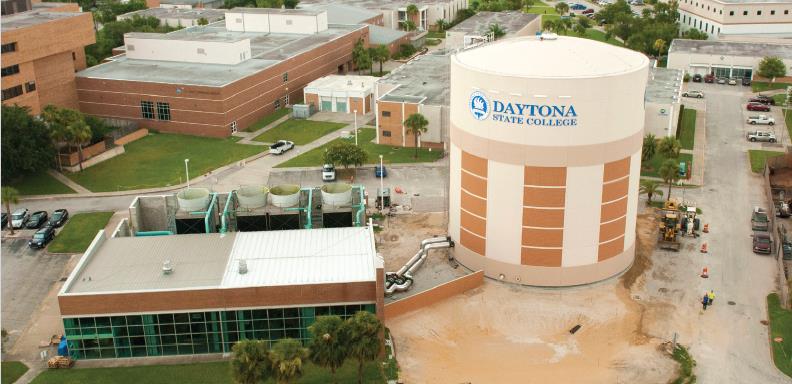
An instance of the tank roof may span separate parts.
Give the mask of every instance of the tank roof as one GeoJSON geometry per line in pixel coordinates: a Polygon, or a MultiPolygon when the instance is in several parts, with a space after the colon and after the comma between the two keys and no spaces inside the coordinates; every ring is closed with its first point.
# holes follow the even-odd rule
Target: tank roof
{"type": "Polygon", "coordinates": [[[581,78],[611,76],[633,72],[648,66],[649,60],[645,55],[631,50],[588,39],[560,36],[554,39],[541,39],[533,36],[528,37],[505,39],[458,53],[452,60],[463,66],[485,72],[510,76],[534,78],[581,78]]]}

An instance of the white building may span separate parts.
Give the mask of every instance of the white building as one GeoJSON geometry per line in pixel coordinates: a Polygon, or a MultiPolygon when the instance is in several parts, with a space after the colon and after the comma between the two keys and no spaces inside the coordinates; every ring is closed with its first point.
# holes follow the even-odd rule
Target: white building
{"type": "Polygon", "coordinates": [[[541,17],[538,15],[519,12],[484,12],[482,11],[449,29],[446,33],[445,47],[450,49],[463,48],[483,42],[493,40],[489,34],[489,30],[492,25],[497,25],[507,34],[501,38],[506,38],[516,36],[530,36],[541,30],[541,17]]]}
{"type": "Polygon", "coordinates": [[[787,73],[792,75],[792,43],[775,43],[751,41],[710,41],[675,39],[670,45],[667,67],[682,70],[692,75],[697,74],[704,75],[713,73],[716,77],[737,78],[753,78],[760,62],[764,57],[771,56],[778,57],[783,60],[787,67],[787,73]]]}
{"type": "Polygon", "coordinates": [[[400,29],[402,21],[408,20],[407,7],[412,4],[418,8],[418,14],[408,18],[416,24],[418,31],[432,29],[438,20],[453,21],[460,10],[468,8],[468,0],[462,0],[349,0],[302,0],[299,6],[308,8],[315,5],[336,4],[341,4],[378,11],[382,14],[383,26],[393,29],[400,29]]]}
{"type": "Polygon", "coordinates": [[[675,136],[676,134],[680,110],[680,93],[682,86],[684,72],[678,69],[660,68],[655,67],[650,69],[644,100],[645,115],[644,118],[644,128],[646,134],[653,134],[656,138],[661,138],[665,136],[675,136]]]}
{"type": "Polygon", "coordinates": [[[679,0],[679,16],[680,30],[684,31],[695,28],[708,34],[710,39],[716,39],[720,37],[738,35],[754,35],[792,37],[792,0],[679,0]]]}
{"type": "Polygon", "coordinates": [[[203,19],[209,24],[225,19],[224,18],[226,10],[217,9],[183,8],[150,8],[127,13],[117,16],[117,21],[131,19],[136,16],[143,17],[154,17],[160,20],[161,25],[173,27],[190,27],[200,25],[200,21],[203,19]]]}
{"type": "Polygon", "coordinates": [[[372,110],[372,96],[377,77],[369,76],[353,76],[331,75],[313,81],[304,87],[304,102],[313,106],[314,110],[319,111],[365,114],[372,110]]]}

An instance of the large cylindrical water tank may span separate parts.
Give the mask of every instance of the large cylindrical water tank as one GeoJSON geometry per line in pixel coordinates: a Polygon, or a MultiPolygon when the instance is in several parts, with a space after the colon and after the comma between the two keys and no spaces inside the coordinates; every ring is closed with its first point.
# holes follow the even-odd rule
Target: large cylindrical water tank
{"type": "Polygon", "coordinates": [[[293,207],[299,204],[300,191],[300,187],[296,185],[285,184],[272,187],[269,191],[272,205],[277,207],[284,208],[293,207]]]}
{"type": "Polygon", "coordinates": [[[269,188],[265,186],[244,186],[235,191],[240,208],[247,209],[254,209],[262,207],[266,205],[269,188]]]}
{"type": "Polygon", "coordinates": [[[178,203],[179,209],[185,211],[204,211],[208,205],[210,197],[210,190],[203,188],[186,188],[186,189],[179,191],[176,195],[178,203]]]}
{"type": "Polygon", "coordinates": [[[590,283],[619,274],[633,263],[644,118],[644,94],[648,76],[648,58],[637,52],[587,39],[554,36],[548,39],[529,37],[507,39],[458,53],[451,58],[449,234],[456,242],[455,259],[470,269],[483,269],[486,276],[514,283],[542,286],[566,286],[590,283]]]}
{"type": "Polygon", "coordinates": [[[351,205],[352,199],[351,195],[352,187],[350,184],[342,183],[333,183],[331,184],[326,184],[321,187],[322,202],[324,205],[335,206],[347,206],[351,205]]]}

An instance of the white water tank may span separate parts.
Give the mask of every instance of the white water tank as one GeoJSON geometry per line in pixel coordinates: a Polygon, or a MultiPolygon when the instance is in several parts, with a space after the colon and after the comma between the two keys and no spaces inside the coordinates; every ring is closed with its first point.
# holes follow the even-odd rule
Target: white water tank
{"type": "Polygon", "coordinates": [[[267,195],[269,191],[269,187],[257,185],[258,186],[243,186],[236,191],[239,207],[245,209],[253,209],[265,206],[267,202],[267,195]]]}
{"type": "Polygon", "coordinates": [[[293,207],[299,204],[300,191],[300,187],[297,185],[286,184],[273,187],[268,191],[271,197],[272,206],[283,208],[293,207]]]}
{"type": "Polygon", "coordinates": [[[333,183],[331,184],[327,184],[321,187],[322,202],[324,205],[337,206],[346,206],[351,205],[352,199],[351,195],[352,187],[350,184],[342,183],[333,183]]]}
{"type": "Polygon", "coordinates": [[[208,205],[210,197],[210,190],[203,188],[188,188],[178,192],[176,195],[178,204],[180,210],[189,211],[203,211],[208,205]]]}

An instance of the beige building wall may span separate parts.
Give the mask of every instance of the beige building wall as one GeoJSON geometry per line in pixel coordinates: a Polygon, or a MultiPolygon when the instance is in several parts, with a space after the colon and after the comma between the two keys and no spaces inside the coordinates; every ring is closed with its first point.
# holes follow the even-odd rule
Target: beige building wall
{"type": "Polygon", "coordinates": [[[694,28],[707,32],[711,39],[716,39],[719,35],[784,34],[792,33],[792,1],[770,2],[726,2],[715,0],[679,0],[679,15],[680,29],[683,31],[694,28]]]}

